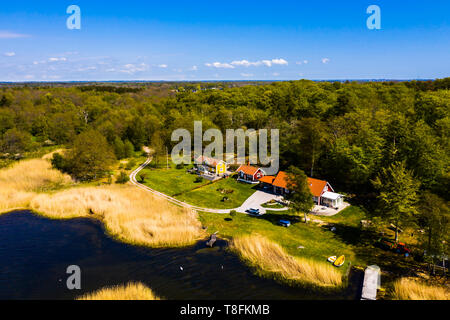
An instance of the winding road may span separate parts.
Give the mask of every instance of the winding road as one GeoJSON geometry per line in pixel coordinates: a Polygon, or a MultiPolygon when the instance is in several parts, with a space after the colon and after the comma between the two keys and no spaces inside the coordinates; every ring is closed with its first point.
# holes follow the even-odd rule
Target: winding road
{"type": "MultiPolygon", "coordinates": [[[[245,213],[247,209],[251,208],[255,208],[260,209],[261,214],[266,213],[266,208],[263,208],[261,205],[273,199],[278,199],[281,197],[261,191],[257,191],[244,202],[240,207],[232,209],[218,209],[204,208],[188,204],[158,191],[150,188],[142,184],[137,181],[136,177],[140,171],[144,169],[152,160],[152,158],[148,158],[146,161],[130,174],[130,179],[131,183],[139,188],[151,193],[157,196],[161,197],[174,204],[184,207],[203,212],[221,213],[225,214],[229,213],[234,210],[238,212],[245,213]]],[[[274,208],[270,211],[284,211],[289,208],[274,208]]]]}

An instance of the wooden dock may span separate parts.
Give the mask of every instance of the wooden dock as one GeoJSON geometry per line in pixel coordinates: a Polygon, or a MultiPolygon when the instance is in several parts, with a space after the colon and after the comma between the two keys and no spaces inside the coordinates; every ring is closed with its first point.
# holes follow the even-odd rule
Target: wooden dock
{"type": "Polygon", "coordinates": [[[217,240],[217,232],[213,234],[212,233],[210,240],[206,242],[206,245],[212,248],[214,244],[217,240]]]}
{"type": "Polygon", "coordinates": [[[377,294],[377,290],[380,288],[381,284],[381,271],[379,267],[375,265],[371,265],[366,268],[364,276],[364,279],[362,291],[361,300],[376,300],[377,294]]]}

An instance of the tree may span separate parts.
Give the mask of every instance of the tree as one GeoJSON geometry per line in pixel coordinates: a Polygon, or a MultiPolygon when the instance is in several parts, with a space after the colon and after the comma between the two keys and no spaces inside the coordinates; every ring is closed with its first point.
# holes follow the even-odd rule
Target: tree
{"type": "Polygon", "coordinates": [[[13,128],[5,132],[3,139],[0,140],[0,150],[6,153],[16,154],[32,150],[34,148],[35,144],[32,139],[32,137],[30,133],[13,128]]]}
{"type": "Polygon", "coordinates": [[[395,225],[395,241],[398,242],[398,231],[401,225],[405,224],[411,220],[417,212],[416,208],[417,198],[417,192],[419,188],[419,182],[414,179],[412,172],[407,170],[404,162],[396,162],[387,168],[383,168],[378,176],[372,181],[373,185],[379,192],[378,201],[380,216],[395,225]]]}
{"type": "Polygon", "coordinates": [[[125,173],[127,172],[121,171],[118,177],[117,178],[116,183],[119,184],[124,184],[128,182],[129,180],[129,176],[125,173]]]}
{"type": "Polygon", "coordinates": [[[431,258],[430,261],[434,262],[433,256],[443,256],[447,253],[450,239],[448,229],[450,226],[450,213],[448,205],[444,200],[436,195],[426,191],[421,198],[419,206],[419,226],[423,228],[425,231],[421,240],[422,245],[427,253],[427,257],[431,258]]]}
{"type": "Polygon", "coordinates": [[[290,206],[297,212],[304,212],[305,223],[307,223],[307,215],[314,206],[313,197],[309,186],[307,177],[305,173],[301,170],[295,167],[291,166],[287,171],[288,175],[287,187],[291,192],[287,196],[287,198],[290,202],[290,206]]]}
{"type": "Polygon", "coordinates": [[[125,146],[123,142],[120,138],[116,136],[116,137],[114,140],[113,146],[115,155],[116,155],[117,159],[122,160],[120,159],[126,158],[125,153],[125,146]]]}
{"type": "Polygon", "coordinates": [[[66,161],[63,156],[59,153],[55,152],[57,153],[54,153],[52,159],[51,158],[51,163],[53,168],[59,170],[63,172],[67,172],[67,166],[66,161]]]}
{"type": "Polygon", "coordinates": [[[129,158],[133,156],[135,150],[133,144],[128,140],[127,139],[124,143],[124,156],[125,158],[129,158]]]}
{"type": "Polygon", "coordinates": [[[72,148],[68,153],[66,164],[67,171],[77,179],[84,181],[88,181],[103,177],[110,169],[116,159],[112,149],[107,142],[106,138],[97,131],[91,129],[82,133],[76,137],[72,148]]]}
{"type": "Polygon", "coordinates": [[[314,118],[304,118],[298,122],[294,128],[293,136],[298,138],[293,138],[290,143],[296,144],[295,149],[300,151],[297,158],[302,162],[304,169],[309,168],[311,177],[314,177],[314,170],[317,161],[324,150],[324,147],[328,140],[328,135],[325,129],[325,124],[318,119],[314,118]]]}

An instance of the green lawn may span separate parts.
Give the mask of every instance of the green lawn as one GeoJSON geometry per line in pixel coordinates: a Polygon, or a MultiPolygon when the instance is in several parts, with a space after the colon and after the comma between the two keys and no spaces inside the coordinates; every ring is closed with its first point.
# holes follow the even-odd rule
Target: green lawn
{"type": "Polygon", "coordinates": [[[233,178],[223,179],[212,183],[205,179],[201,182],[195,182],[197,175],[186,173],[187,167],[178,170],[173,164],[170,169],[158,168],[146,168],[139,173],[137,177],[139,182],[141,174],[144,173],[146,177],[144,184],[153,189],[161,192],[193,205],[203,207],[217,209],[230,209],[238,207],[250,196],[257,190],[254,185],[238,182],[233,178]],[[228,197],[228,201],[222,201],[224,197],[228,197]],[[222,192],[225,190],[230,192],[228,193],[222,192]]]}
{"type": "Polygon", "coordinates": [[[220,180],[197,189],[176,196],[176,198],[190,204],[202,207],[217,209],[230,209],[239,207],[242,203],[256,191],[255,185],[239,182],[238,182],[232,177],[220,180]],[[233,191],[230,193],[222,193],[221,190],[226,190],[233,191]],[[222,201],[224,197],[228,197],[228,201],[222,201]]]}
{"type": "MultiPolygon", "coordinates": [[[[305,257],[324,262],[330,255],[346,255],[347,261],[351,261],[353,265],[362,263],[355,253],[353,249],[352,245],[348,244],[338,235],[332,232],[327,228],[318,226],[313,224],[306,224],[297,220],[296,216],[292,215],[288,212],[283,213],[272,211],[261,217],[253,217],[243,214],[238,213],[234,216],[221,214],[205,213],[200,213],[200,219],[203,225],[207,227],[210,234],[218,231],[219,237],[230,238],[240,235],[256,233],[264,236],[276,242],[286,249],[292,255],[305,257]],[[281,219],[286,219],[291,221],[292,225],[288,228],[278,226],[277,223],[281,219]],[[305,248],[298,248],[302,246],[305,248]]],[[[347,268],[339,268],[344,271],[347,268]]]]}
{"type": "Polygon", "coordinates": [[[364,211],[360,207],[356,206],[350,206],[333,216],[325,217],[327,216],[320,216],[319,218],[324,221],[332,223],[337,223],[341,224],[356,227],[360,227],[360,220],[366,219],[366,215],[364,211]]]}
{"type": "Polygon", "coordinates": [[[169,170],[165,169],[161,169],[145,168],[138,174],[137,179],[140,183],[140,177],[143,173],[146,174],[146,178],[144,184],[149,187],[153,189],[161,192],[166,194],[170,196],[174,196],[191,190],[202,186],[208,183],[207,179],[199,183],[195,183],[196,175],[186,173],[186,168],[181,169],[177,169],[173,166],[169,170]]]}

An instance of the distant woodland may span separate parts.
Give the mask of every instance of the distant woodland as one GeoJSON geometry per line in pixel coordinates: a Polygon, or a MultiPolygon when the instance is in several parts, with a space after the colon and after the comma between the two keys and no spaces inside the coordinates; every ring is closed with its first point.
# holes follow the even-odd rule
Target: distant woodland
{"type": "Polygon", "coordinates": [[[175,144],[169,140],[173,130],[179,128],[193,129],[193,120],[203,120],[203,129],[216,128],[221,130],[242,128],[267,129],[280,128],[281,170],[293,166],[301,169],[309,176],[325,179],[345,192],[369,196],[377,191],[373,181],[382,170],[394,163],[402,163],[423,191],[428,191],[448,201],[450,138],[450,78],[432,81],[388,82],[314,82],[305,80],[284,82],[150,83],[62,84],[2,85],[0,89],[0,157],[14,157],[50,144],[70,146],[82,135],[86,138],[92,133],[98,141],[106,141],[112,152],[111,157],[122,158],[132,149],[139,150],[142,145],[152,146],[156,152],[164,152],[175,144]]]}

